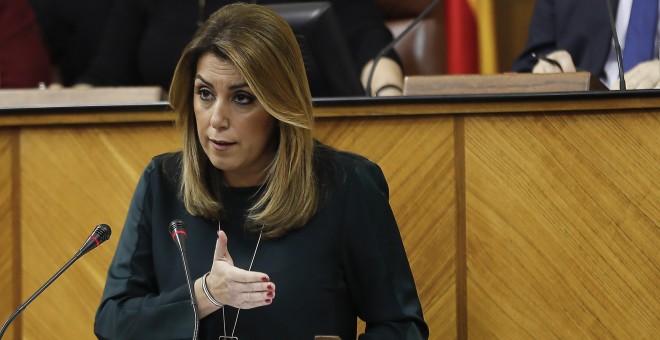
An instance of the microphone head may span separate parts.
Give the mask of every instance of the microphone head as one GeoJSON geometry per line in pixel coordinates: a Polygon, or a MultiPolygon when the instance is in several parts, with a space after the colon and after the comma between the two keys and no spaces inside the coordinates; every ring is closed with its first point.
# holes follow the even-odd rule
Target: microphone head
{"type": "Polygon", "coordinates": [[[96,238],[99,243],[99,244],[104,242],[108,240],[110,238],[112,231],[111,233],[111,228],[106,224],[100,224],[95,227],[93,234],[96,238]]]}
{"type": "Polygon", "coordinates": [[[95,227],[93,231],[81,248],[75,257],[80,257],[109,239],[111,235],[111,228],[106,224],[100,224],[95,227]]]}
{"type": "Polygon", "coordinates": [[[187,233],[185,231],[185,224],[179,219],[175,219],[170,223],[168,229],[170,234],[174,239],[177,235],[178,234],[187,237],[187,233]]]}

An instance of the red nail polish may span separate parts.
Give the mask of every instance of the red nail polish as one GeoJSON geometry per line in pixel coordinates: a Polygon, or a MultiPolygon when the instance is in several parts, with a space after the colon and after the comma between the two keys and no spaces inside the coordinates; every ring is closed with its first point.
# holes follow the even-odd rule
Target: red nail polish
{"type": "Polygon", "coordinates": [[[274,295],[274,293],[272,292],[268,292],[267,295],[269,297],[273,297],[274,295]]]}
{"type": "Polygon", "coordinates": [[[273,286],[269,284],[268,286],[267,284],[267,289],[272,291],[273,290],[273,286]]]}
{"type": "Polygon", "coordinates": [[[264,282],[268,282],[269,281],[268,277],[263,277],[262,280],[264,282]]]}
{"type": "Polygon", "coordinates": [[[264,301],[268,304],[272,303],[271,302],[271,299],[267,299],[264,301]]]}

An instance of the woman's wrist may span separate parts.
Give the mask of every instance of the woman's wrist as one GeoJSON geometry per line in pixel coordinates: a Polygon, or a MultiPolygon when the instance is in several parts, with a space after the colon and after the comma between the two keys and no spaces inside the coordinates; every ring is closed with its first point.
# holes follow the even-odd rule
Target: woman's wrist
{"type": "Polygon", "coordinates": [[[215,306],[219,308],[223,308],[223,305],[214,298],[210,292],[207,285],[207,278],[210,273],[211,272],[207,272],[200,278],[201,282],[202,289],[208,301],[215,306]]]}

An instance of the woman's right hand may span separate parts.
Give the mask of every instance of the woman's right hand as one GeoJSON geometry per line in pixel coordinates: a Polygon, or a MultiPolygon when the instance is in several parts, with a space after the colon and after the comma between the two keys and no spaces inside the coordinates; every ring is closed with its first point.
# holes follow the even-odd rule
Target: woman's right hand
{"type": "Polygon", "coordinates": [[[235,267],[227,247],[228,240],[224,231],[218,231],[218,237],[215,250],[213,263],[211,271],[207,278],[207,287],[212,296],[220,303],[243,309],[248,309],[271,304],[275,296],[275,284],[271,282],[267,274],[258,272],[254,272],[245,270],[235,267]]]}

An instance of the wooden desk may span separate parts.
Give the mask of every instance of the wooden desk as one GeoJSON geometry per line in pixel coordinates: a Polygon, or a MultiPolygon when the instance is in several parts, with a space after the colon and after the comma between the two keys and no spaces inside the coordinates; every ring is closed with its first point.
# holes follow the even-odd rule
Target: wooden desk
{"type": "MultiPolygon", "coordinates": [[[[640,339],[657,337],[660,332],[660,152],[660,91],[638,91],[625,93],[556,94],[316,100],[317,137],[328,144],[365,155],[380,164],[389,182],[393,209],[398,221],[433,339],[596,338],[640,339]]],[[[0,291],[5,292],[0,309],[3,320],[72,256],[97,223],[106,223],[113,227],[113,237],[105,244],[80,260],[33,303],[12,326],[6,339],[93,339],[93,321],[110,261],[118,240],[132,192],[144,166],[154,154],[177,149],[180,141],[164,102],[153,105],[0,110],[0,240],[0,291]]]]}

